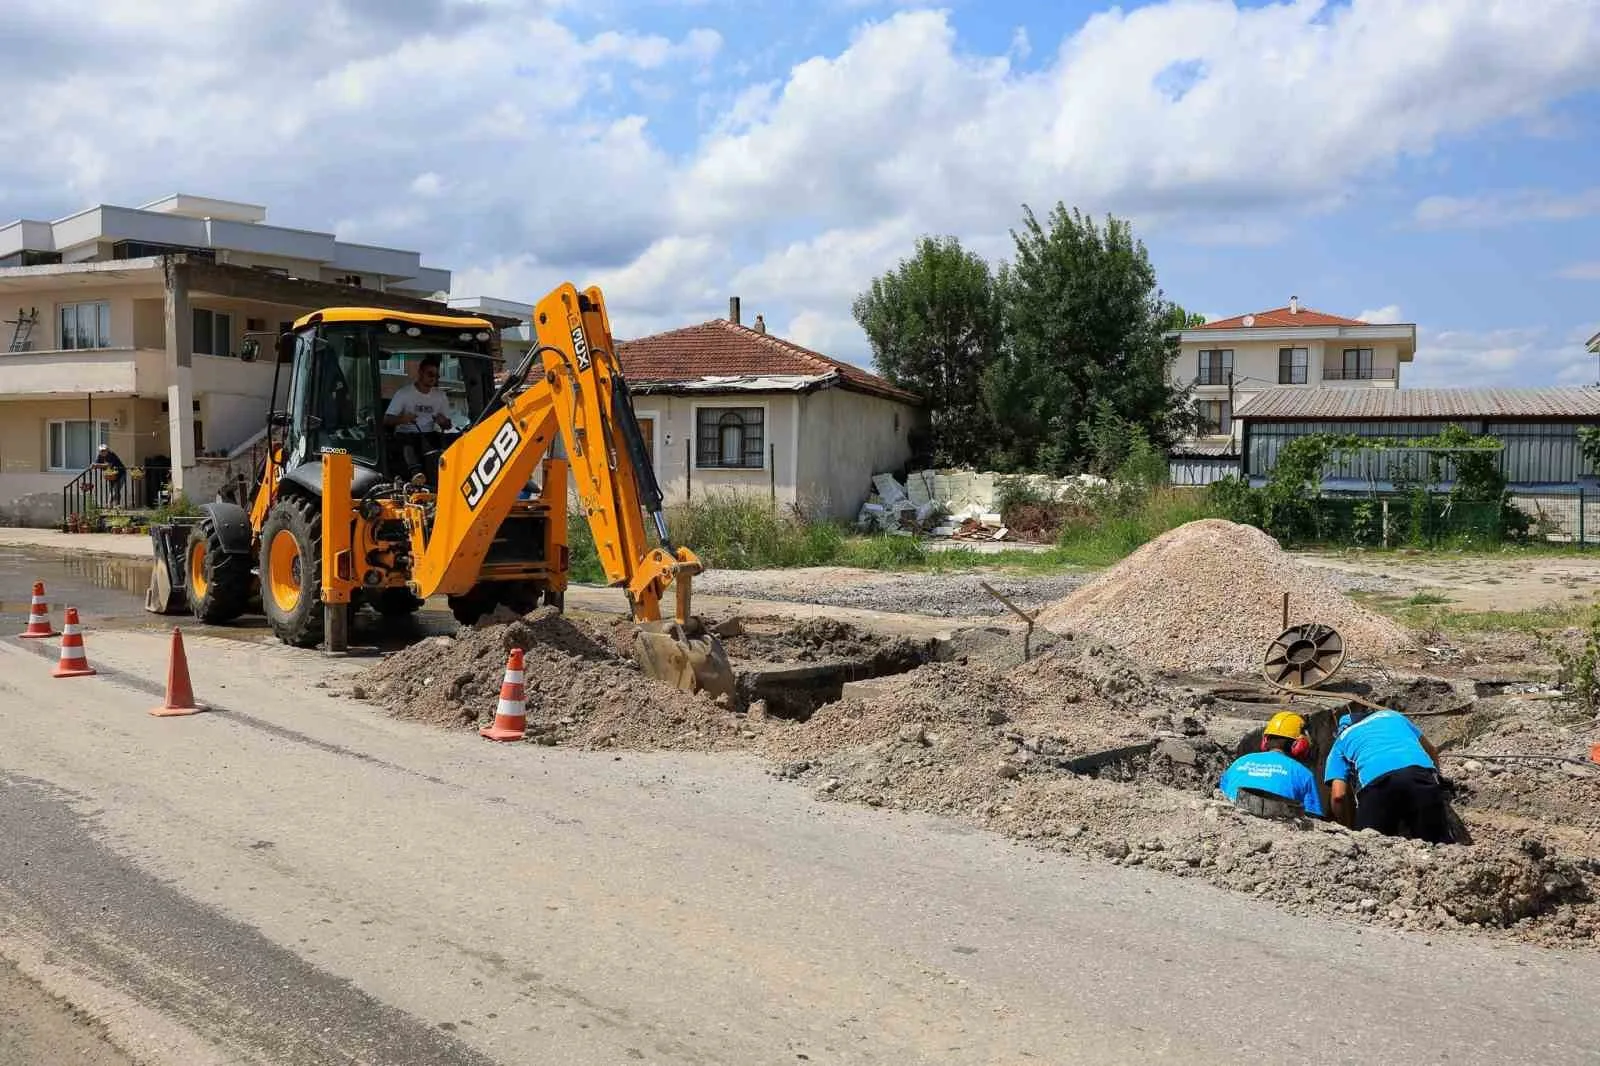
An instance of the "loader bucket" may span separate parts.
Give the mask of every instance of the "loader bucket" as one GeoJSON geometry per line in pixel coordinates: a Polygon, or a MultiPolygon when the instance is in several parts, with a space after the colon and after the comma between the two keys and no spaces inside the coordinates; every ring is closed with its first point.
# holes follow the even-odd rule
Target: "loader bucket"
{"type": "Polygon", "coordinates": [[[165,615],[184,613],[188,610],[185,550],[189,528],[185,523],[154,524],[150,528],[155,556],[144,606],[148,612],[165,615]]]}
{"type": "Polygon", "coordinates": [[[645,675],[679,689],[694,693],[707,692],[714,696],[734,695],[736,682],[731,664],[719,639],[694,618],[685,626],[671,620],[639,623],[634,646],[634,656],[645,675]]]}

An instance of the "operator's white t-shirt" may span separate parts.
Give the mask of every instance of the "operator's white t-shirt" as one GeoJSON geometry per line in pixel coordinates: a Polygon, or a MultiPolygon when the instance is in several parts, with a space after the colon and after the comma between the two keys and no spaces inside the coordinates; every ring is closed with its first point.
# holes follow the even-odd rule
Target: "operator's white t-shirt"
{"type": "Polygon", "coordinates": [[[425,394],[418,390],[413,383],[407,383],[396,391],[386,411],[387,416],[397,416],[410,412],[417,416],[416,423],[402,424],[394,427],[394,432],[417,433],[438,431],[442,428],[434,420],[435,413],[448,417],[452,414],[447,396],[443,389],[437,386],[425,394]]]}

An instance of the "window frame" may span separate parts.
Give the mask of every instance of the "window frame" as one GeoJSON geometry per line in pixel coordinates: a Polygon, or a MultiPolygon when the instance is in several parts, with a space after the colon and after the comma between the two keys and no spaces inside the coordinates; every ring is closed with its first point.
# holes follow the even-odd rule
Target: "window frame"
{"type": "Polygon", "coordinates": [[[1202,420],[1196,435],[1200,437],[1221,436],[1232,436],[1232,406],[1226,398],[1198,398],[1193,402],[1202,420]],[[1212,428],[1212,423],[1205,418],[1204,411],[1214,406],[1217,410],[1216,428],[1212,428]]]}
{"type": "Polygon", "coordinates": [[[1374,348],[1342,348],[1340,366],[1341,380],[1373,380],[1375,376],[1375,365],[1374,348]],[[1351,356],[1355,357],[1356,369],[1353,375],[1350,370],[1349,361],[1351,356]],[[1362,355],[1365,355],[1365,373],[1362,368],[1362,355]]]}
{"type": "Polygon", "coordinates": [[[1211,348],[1209,349],[1199,349],[1197,355],[1197,384],[1204,386],[1224,386],[1228,384],[1228,377],[1234,371],[1235,350],[1231,348],[1211,348]],[[1219,370],[1215,380],[1211,372],[1211,361],[1205,357],[1215,355],[1222,357],[1217,360],[1219,370]]]}
{"type": "Polygon", "coordinates": [[[1278,384],[1309,384],[1309,347],[1279,347],[1279,363],[1278,384]],[[1298,354],[1301,358],[1297,364],[1294,357],[1298,354]],[[1299,379],[1295,379],[1296,370],[1299,374],[1299,379]]]}
{"type": "Polygon", "coordinates": [[[109,299],[92,299],[56,304],[57,350],[66,351],[93,350],[104,350],[112,347],[111,303],[109,299]],[[95,327],[98,339],[104,343],[92,344],[78,343],[78,324],[76,320],[80,317],[80,308],[93,307],[98,309],[95,318],[95,327]],[[73,312],[74,324],[70,339],[64,324],[65,315],[69,309],[73,312]]]}
{"type": "Polygon", "coordinates": [[[111,422],[107,419],[65,418],[45,419],[45,448],[43,458],[44,473],[79,474],[92,466],[99,444],[104,443],[109,444],[111,422]],[[62,426],[61,444],[62,458],[66,458],[67,444],[65,426],[71,424],[88,424],[98,429],[97,433],[92,429],[90,460],[81,466],[59,465],[53,462],[56,426],[62,426]]]}
{"type": "Polygon", "coordinates": [[[219,358],[237,357],[233,345],[234,312],[230,311],[222,311],[207,307],[191,306],[191,347],[193,354],[201,354],[219,358]],[[199,338],[198,321],[201,315],[210,316],[207,330],[208,348],[201,348],[199,338]],[[221,352],[216,351],[217,321],[225,318],[227,322],[225,342],[221,352]]]}
{"type": "MultiPolygon", "coordinates": [[[[769,467],[769,448],[773,442],[771,432],[770,404],[766,401],[742,403],[721,402],[695,402],[691,404],[692,430],[694,442],[694,469],[698,471],[766,471],[769,467]],[[761,442],[758,465],[749,464],[729,465],[717,461],[707,462],[702,456],[701,425],[701,412],[705,410],[732,412],[757,409],[761,410],[761,442]]],[[[720,461],[720,445],[716,456],[720,461]]],[[[748,447],[743,452],[748,455],[748,447]]]]}

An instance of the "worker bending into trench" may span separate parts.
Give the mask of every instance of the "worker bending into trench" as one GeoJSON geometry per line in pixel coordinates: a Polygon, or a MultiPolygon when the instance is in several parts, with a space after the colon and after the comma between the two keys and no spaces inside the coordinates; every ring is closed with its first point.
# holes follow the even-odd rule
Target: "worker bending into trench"
{"type": "Polygon", "coordinates": [[[1325,764],[1324,779],[1330,783],[1330,796],[1335,816],[1344,825],[1359,829],[1372,828],[1386,835],[1401,835],[1436,843],[1453,843],[1448,816],[1444,783],[1437,769],[1438,752],[1416,724],[1396,709],[1360,710],[1343,714],[1336,722],[1335,740],[1325,764]],[[1352,798],[1349,779],[1353,776],[1357,785],[1352,798]]]}
{"type": "Polygon", "coordinates": [[[1320,794],[1314,774],[1301,760],[1309,754],[1311,747],[1301,715],[1283,711],[1274,715],[1263,731],[1260,750],[1239,757],[1224,772],[1218,786],[1229,800],[1252,814],[1273,818],[1324,817],[1320,794]]]}

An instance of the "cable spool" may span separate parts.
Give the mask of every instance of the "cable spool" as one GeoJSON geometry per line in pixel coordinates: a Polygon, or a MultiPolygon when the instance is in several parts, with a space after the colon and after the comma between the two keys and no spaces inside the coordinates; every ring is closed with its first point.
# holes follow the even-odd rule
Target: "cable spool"
{"type": "Polygon", "coordinates": [[[1307,622],[1288,628],[1270,643],[1265,654],[1262,671],[1265,680],[1279,688],[1298,689],[1314,688],[1330,680],[1342,666],[1345,656],[1344,638],[1336,629],[1323,623],[1307,622]]]}

